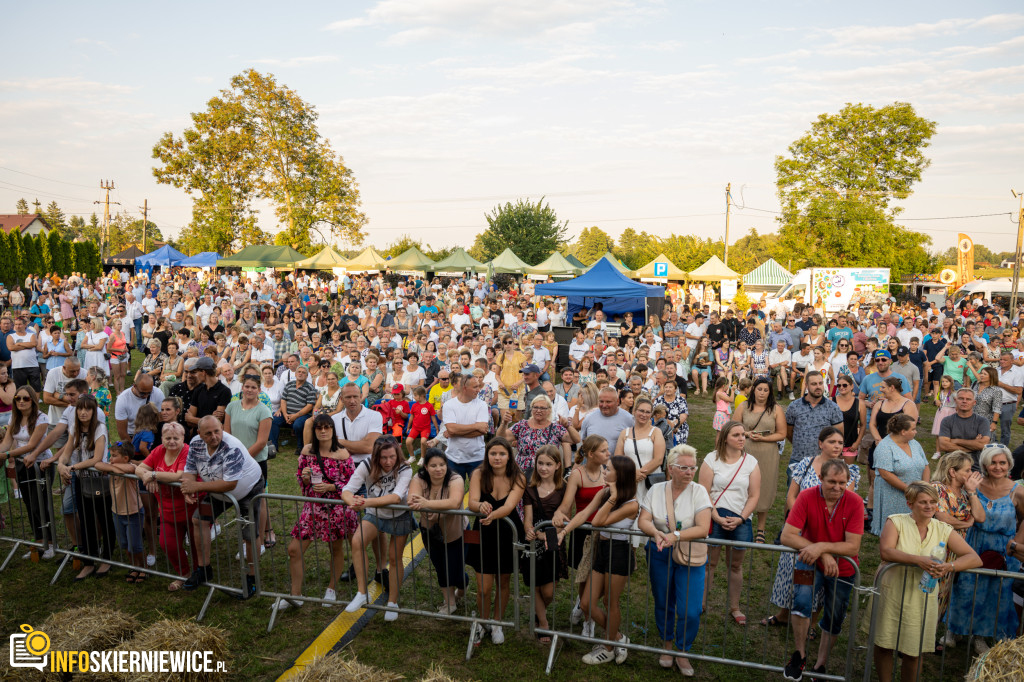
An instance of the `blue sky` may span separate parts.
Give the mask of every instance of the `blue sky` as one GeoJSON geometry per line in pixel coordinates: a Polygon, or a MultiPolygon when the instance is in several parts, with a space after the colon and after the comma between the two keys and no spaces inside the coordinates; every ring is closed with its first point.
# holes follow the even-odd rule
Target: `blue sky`
{"type": "MultiPolygon", "coordinates": [[[[112,198],[134,213],[148,198],[152,217],[171,236],[190,219],[190,201],[182,191],[154,183],[150,149],[164,131],[180,132],[231,77],[249,67],[272,73],[320,111],[320,128],[356,174],[368,218],[368,242],[380,246],[408,233],[435,246],[471,243],[494,204],[545,195],[574,235],[594,224],[616,236],[627,227],[659,234],[723,235],[725,183],[747,208],[733,211],[732,241],[751,228],[774,230],[775,195],[773,162],[819,113],[838,111],[847,101],[883,105],[900,99],[940,125],[928,153],[934,162],[906,206],[905,219],[1016,212],[1010,189],[1023,190],[1024,118],[1024,34],[1024,12],[1017,3],[865,2],[710,3],[633,0],[384,0],[376,2],[282,3],[22,3],[6,8],[5,58],[0,69],[0,212],[13,212],[16,198],[56,200],[70,213],[92,213],[100,178],[117,182],[112,198]]],[[[935,248],[951,247],[959,229],[996,250],[1013,249],[1016,228],[1007,215],[971,219],[907,221],[908,226],[931,234],[935,248]]],[[[262,227],[276,231],[269,212],[262,227]]]]}

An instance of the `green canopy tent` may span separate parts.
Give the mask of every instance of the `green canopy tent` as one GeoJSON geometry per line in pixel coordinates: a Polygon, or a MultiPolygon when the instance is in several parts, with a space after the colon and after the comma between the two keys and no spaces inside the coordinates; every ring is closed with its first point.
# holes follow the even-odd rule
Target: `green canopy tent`
{"type": "Polygon", "coordinates": [[[330,246],[325,246],[322,250],[313,256],[299,261],[295,265],[295,269],[330,270],[337,268],[346,268],[349,262],[346,258],[336,251],[330,246]]]}
{"type": "Polygon", "coordinates": [[[231,256],[217,260],[217,267],[260,268],[265,268],[269,267],[291,269],[295,267],[295,263],[304,259],[303,255],[291,247],[282,245],[251,245],[231,256]]]}
{"type": "Polygon", "coordinates": [[[606,252],[600,259],[590,266],[585,269],[588,271],[594,267],[601,260],[607,260],[621,273],[627,277],[633,277],[633,271],[632,271],[621,263],[611,252],[606,252]]]}
{"type": "Polygon", "coordinates": [[[387,267],[394,272],[426,272],[434,270],[435,262],[420,251],[417,247],[413,246],[401,254],[387,261],[387,267]]]}
{"type": "Polygon", "coordinates": [[[487,266],[470,256],[461,246],[447,257],[436,263],[433,269],[436,274],[455,273],[460,275],[468,271],[483,272],[487,272],[487,266]]]}
{"type": "Polygon", "coordinates": [[[384,257],[371,246],[366,249],[361,253],[351,259],[344,267],[350,272],[371,272],[382,271],[388,267],[388,260],[384,257]]]}
{"type": "Polygon", "coordinates": [[[519,258],[510,248],[506,248],[504,251],[487,264],[488,268],[488,272],[499,273],[524,274],[528,270],[530,266],[519,258]]]}
{"type": "Polygon", "coordinates": [[[581,272],[587,268],[574,254],[569,254],[564,258],[575,267],[580,269],[581,272]]]}
{"type": "Polygon", "coordinates": [[[635,271],[634,277],[643,281],[653,280],[662,281],[670,280],[679,281],[686,279],[686,272],[680,269],[672,263],[664,253],[661,253],[650,262],[635,271]]]}
{"type": "Polygon", "coordinates": [[[773,259],[769,259],[750,272],[743,276],[743,284],[745,291],[749,293],[776,292],[792,280],[793,275],[773,259]]]}
{"type": "Polygon", "coordinates": [[[556,251],[541,263],[535,266],[531,266],[526,270],[527,274],[531,276],[544,278],[549,277],[574,277],[582,273],[583,268],[575,265],[560,253],[556,251]]]}

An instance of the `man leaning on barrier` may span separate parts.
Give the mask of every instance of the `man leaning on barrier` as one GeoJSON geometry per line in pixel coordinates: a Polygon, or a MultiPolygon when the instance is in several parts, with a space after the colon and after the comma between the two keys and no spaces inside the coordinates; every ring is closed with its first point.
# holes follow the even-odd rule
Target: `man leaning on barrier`
{"type": "Polygon", "coordinates": [[[839,561],[836,557],[850,557],[856,563],[864,529],[864,505],[861,496],[847,489],[850,473],[845,462],[833,459],[821,464],[821,485],[801,492],[787,518],[781,537],[782,544],[799,551],[794,572],[794,598],[791,618],[796,649],[785,667],[783,677],[789,680],[801,680],[806,659],[806,645],[812,610],[813,594],[820,589],[824,591],[824,613],[821,621],[822,635],[816,662],[811,671],[815,673],[825,673],[829,654],[842,628],[856,570],[848,561],[839,561]]]}
{"type": "Polygon", "coordinates": [[[223,432],[221,423],[216,417],[209,415],[199,420],[198,433],[191,441],[182,478],[181,489],[188,504],[193,505],[198,503],[198,493],[208,493],[212,512],[208,515],[197,510],[192,518],[197,545],[196,552],[196,567],[184,586],[185,590],[193,590],[214,577],[211,564],[211,528],[217,517],[233,505],[224,494],[231,493],[237,501],[245,546],[247,569],[245,598],[253,596],[256,589],[253,560],[259,554],[254,552],[254,527],[242,520],[249,518],[250,508],[255,514],[255,528],[259,527],[259,505],[252,505],[253,499],[264,489],[264,480],[258,463],[250,456],[246,447],[236,437],[223,432]]]}

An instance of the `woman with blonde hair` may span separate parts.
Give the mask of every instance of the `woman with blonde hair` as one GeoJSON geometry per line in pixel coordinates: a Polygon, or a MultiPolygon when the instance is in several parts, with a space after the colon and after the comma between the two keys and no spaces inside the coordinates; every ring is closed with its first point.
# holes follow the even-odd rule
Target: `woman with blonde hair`
{"type": "MultiPolygon", "coordinates": [[[[984,477],[981,474],[972,470],[973,458],[964,451],[956,450],[945,454],[940,458],[933,483],[938,494],[938,508],[935,514],[935,518],[952,526],[955,532],[966,538],[968,530],[977,522],[984,522],[986,517],[984,505],[979,500],[977,490],[984,477]]],[[[952,581],[948,578],[943,580],[939,587],[939,616],[943,617],[948,606],[952,581]]],[[[955,638],[948,632],[941,642],[942,646],[954,646],[955,638]]],[[[955,559],[955,555],[951,555],[951,560],[955,559]]]]}

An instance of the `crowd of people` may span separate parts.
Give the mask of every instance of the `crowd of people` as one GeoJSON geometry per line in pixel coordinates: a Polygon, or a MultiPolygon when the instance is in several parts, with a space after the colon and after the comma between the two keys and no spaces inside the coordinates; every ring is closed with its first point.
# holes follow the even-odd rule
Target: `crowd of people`
{"type": "MultiPolygon", "coordinates": [[[[279,611],[303,606],[303,555],[313,541],[329,543],[332,569],[323,601],[334,602],[338,581],[357,585],[349,612],[365,606],[373,580],[388,592],[386,620],[397,620],[403,549],[411,534],[421,533],[445,598],[439,612],[454,613],[475,570],[479,616],[500,621],[507,605],[514,568],[513,534],[542,545],[535,573],[517,565],[534,592],[537,627],[544,631],[555,585],[574,569],[579,593],[571,618],[587,635],[628,644],[618,600],[633,572],[642,535],[665,667],[694,675],[688,658],[724,552],[728,614],[739,627],[748,623],[740,607],[746,546],[706,544],[697,540],[787,544],[774,579],[771,602],[780,609],[760,624],[792,626],[796,648],[785,667],[786,679],[801,680],[818,611],[821,642],[812,670],[823,673],[843,623],[863,533],[878,535],[882,560],[915,566],[887,572],[881,596],[875,667],[890,680],[896,651],[904,661],[902,679],[915,680],[921,653],[971,637],[976,650],[1021,631],[1010,581],[953,573],[979,566],[1017,571],[1024,556],[1024,448],[1008,448],[1024,385],[1024,319],[984,300],[942,305],[888,300],[831,314],[799,302],[794,309],[713,310],[706,304],[667,297],[661,317],[608,319],[601,307],[579,309],[536,294],[531,281],[359,275],[174,272],[137,276],[115,270],[99,280],[32,276],[0,300],[0,453],[46,559],[55,554],[47,503],[32,482],[37,465],[60,492],[64,526],[86,559],[75,580],[106,576],[116,545],[131,559],[128,583],[142,583],[161,552],[179,576],[167,589],[192,591],[212,579],[211,546],[219,516],[234,505],[257,523],[243,535],[250,595],[256,592],[253,561],[278,540],[260,493],[267,489],[269,459],[296,457],[294,492],[308,497],[288,543],[292,598],[278,602],[279,611]],[[699,454],[689,442],[693,399],[713,407],[714,450],[699,454]],[[924,572],[939,580],[934,592],[904,589],[924,572]],[[929,400],[937,406],[933,424],[921,424],[920,405],[929,400]],[[929,426],[937,451],[926,453],[916,434],[929,426]],[[458,515],[468,490],[466,508],[478,516],[468,531],[458,515]],[[768,529],[768,512],[785,509],[782,528],[768,529]],[[576,327],[570,343],[558,344],[555,328],[576,327]],[[949,551],[941,562],[930,555],[939,542],[949,551]],[[134,489],[119,473],[140,478],[134,489]]],[[[628,649],[598,645],[582,659],[589,664],[625,661],[628,649]]],[[[491,626],[490,640],[503,643],[502,627],[491,626]]],[[[480,645],[486,628],[474,624],[472,638],[480,645]]]]}

